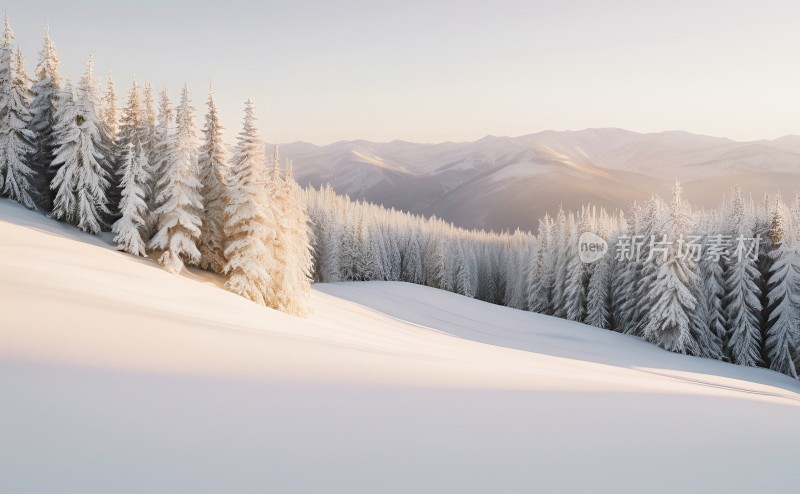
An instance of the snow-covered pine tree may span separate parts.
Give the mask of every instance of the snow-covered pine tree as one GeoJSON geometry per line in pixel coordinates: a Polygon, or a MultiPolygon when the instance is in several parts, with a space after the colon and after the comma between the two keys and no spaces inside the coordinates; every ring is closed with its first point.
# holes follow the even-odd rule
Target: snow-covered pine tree
{"type": "Polygon", "coordinates": [[[529,310],[539,313],[546,314],[552,314],[554,309],[552,305],[552,296],[555,279],[556,264],[557,260],[556,253],[556,239],[554,229],[555,224],[549,215],[546,214],[543,219],[539,221],[539,228],[538,232],[539,244],[539,266],[540,264],[539,276],[533,280],[533,285],[529,291],[529,310]]]}
{"type": "Polygon", "coordinates": [[[102,138],[100,129],[101,123],[97,115],[90,85],[92,80],[88,73],[93,69],[90,61],[74,95],[71,83],[68,81],[58,100],[55,133],[57,146],[56,155],[52,165],[56,171],[51,187],[55,192],[54,206],[51,216],[75,225],[84,231],[96,234],[104,228],[104,220],[108,215],[106,192],[109,186],[108,171],[103,165],[102,138]]]}
{"type": "Polygon", "coordinates": [[[383,236],[386,248],[385,255],[387,265],[385,269],[387,280],[396,281],[400,280],[401,266],[401,258],[398,234],[393,225],[387,223],[382,224],[383,236]]]}
{"type": "Polygon", "coordinates": [[[714,335],[724,348],[726,338],[725,321],[726,317],[723,302],[725,291],[723,259],[715,250],[715,246],[720,245],[722,238],[720,222],[715,220],[707,220],[705,231],[701,230],[703,237],[703,253],[698,264],[702,281],[702,290],[699,301],[704,304],[704,313],[706,318],[705,325],[714,335]]]}
{"type": "MultiPolygon", "coordinates": [[[[150,168],[146,148],[144,114],[141,108],[137,82],[134,78],[121,119],[117,119],[115,105],[113,119],[107,115],[106,125],[118,124],[116,149],[123,150],[123,154],[117,158],[118,162],[115,168],[122,174],[120,178],[120,197],[118,217],[111,230],[118,235],[114,238],[120,249],[136,255],[145,255],[147,230],[146,220],[149,214],[145,200],[150,168]]],[[[115,95],[110,100],[116,101],[115,95]]],[[[107,112],[113,111],[106,107],[107,112]]]]}
{"type": "Polygon", "coordinates": [[[148,149],[148,159],[150,158],[151,146],[153,145],[156,120],[154,97],[152,85],[146,80],[143,89],[143,107],[144,117],[143,124],[145,127],[145,136],[148,149]]]}
{"type": "Polygon", "coordinates": [[[770,369],[798,379],[797,361],[800,356],[798,345],[800,344],[800,272],[800,239],[798,233],[798,217],[794,214],[800,214],[800,198],[795,198],[791,213],[778,196],[775,206],[769,234],[773,249],[770,253],[772,260],[771,271],[768,286],[768,296],[770,312],[765,343],[770,369]]]}
{"type": "Polygon", "coordinates": [[[222,127],[219,120],[212,90],[209,90],[207,105],[208,109],[203,130],[203,143],[199,150],[198,165],[200,170],[201,192],[205,207],[203,213],[201,231],[198,247],[201,253],[200,268],[221,273],[225,265],[224,250],[224,233],[223,229],[224,219],[225,170],[226,154],[222,136],[222,127]]]}
{"type": "Polygon", "coordinates": [[[277,223],[278,229],[276,238],[283,244],[284,248],[276,251],[285,253],[281,258],[276,259],[277,265],[281,267],[280,274],[273,278],[281,281],[275,291],[276,300],[272,307],[287,313],[295,315],[303,315],[307,313],[307,307],[311,286],[312,255],[308,227],[308,219],[303,202],[300,189],[294,179],[292,163],[288,161],[282,183],[283,191],[280,195],[282,202],[281,217],[277,223]]]}
{"type": "Polygon", "coordinates": [[[363,256],[363,245],[360,236],[360,219],[362,211],[353,204],[348,204],[343,212],[344,222],[342,232],[342,237],[340,261],[340,266],[342,270],[342,279],[348,281],[355,281],[360,280],[362,275],[360,271],[361,260],[363,256]]]}
{"type": "Polygon", "coordinates": [[[598,260],[593,263],[593,267],[587,290],[586,313],[584,323],[605,329],[610,329],[612,324],[611,315],[611,286],[613,271],[614,254],[618,233],[610,234],[610,229],[604,226],[597,233],[603,238],[608,238],[609,252],[598,260]]]}
{"type": "Polygon", "coordinates": [[[571,234],[570,224],[568,222],[568,215],[563,210],[559,210],[555,220],[554,239],[554,247],[553,252],[556,260],[554,274],[554,278],[551,304],[553,309],[552,314],[558,317],[565,317],[566,313],[565,293],[568,270],[568,263],[569,257],[568,246],[571,234]]]}
{"type": "Polygon", "coordinates": [[[567,247],[566,274],[564,294],[564,318],[573,321],[583,321],[586,313],[586,292],[588,281],[587,265],[581,261],[578,250],[579,239],[581,232],[587,230],[585,211],[578,222],[574,223],[571,214],[568,221],[569,231],[569,238],[567,247]]]}
{"type": "Polygon", "coordinates": [[[26,67],[25,59],[21,50],[18,46],[15,55],[14,67],[16,77],[14,81],[23,104],[26,108],[30,109],[33,98],[32,86],[33,80],[28,73],[26,67]]]}
{"type": "MultiPolygon", "coordinates": [[[[772,242],[770,233],[773,219],[773,210],[774,204],[770,199],[769,194],[765,192],[760,203],[751,210],[754,217],[754,233],[760,238],[759,253],[756,260],[756,265],[760,275],[756,280],[760,295],[759,300],[762,310],[759,318],[762,342],[766,343],[767,329],[767,324],[770,319],[769,283],[769,279],[771,275],[773,259],[770,254],[775,247],[772,242]]],[[[762,350],[762,358],[766,359],[767,355],[762,350]]]]}
{"type": "Polygon", "coordinates": [[[521,279],[522,289],[520,305],[519,309],[526,310],[530,310],[530,301],[532,296],[532,292],[535,281],[540,275],[541,269],[539,251],[539,242],[537,237],[526,232],[527,248],[523,256],[524,271],[521,279]]]}
{"type": "Polygon", "coordinates": [[[404,249],[401,254],[401,280],[404,281],[417,284],[422,284],[424,280],[422,256],[422,249],[420,245],[419,233],[415,231],[408,234],[404,249]]]}
{"type": "Polygon", "coordinates": [[[366,218],[362,218],[360,229],[360,241],[362,244],[362,254],[359,266],[360,280],[371,281],[384,280],[384,275],[381,250],[382,248],[381,244],[380,231],[366,218]]]}
{"type": "Polygon", "coordinates": [[[640,232],[643,209],[638,203],[634,202],[631,209],[630,219],[624,228],[620,228],[614,252],[616,271],[612,284],[611,296],[612,300],[612,316],[614,323],[613,330],[625,333],[634,325],[633,319],[636,308],[636,285],[641,267],[638,250],[637,236],[640,232]]]}
{"type": "Polygon", "coordinates": [[[142,235],[145,230],[145,219],[147,215],[146,204],[144,200],[144,187],[148,180],[147,173],[147,159],[146,154],[141,145],[136,145],[132,142],[128,142],[125,148],[126,152],[122,165],[123,175],[121,183],[122,187],[119,218],[112,227],[112,232],[116,234],[114,240],[117,244],[119,249],[135,255],[146,256],[146,242],[142,235]]]}
{"type": "MultiPolygon", "coordinates": [[[[112,110],[106,109],[107,114],[113,112],[113,119],[107,120],[106,125],[111,125],[113,122],[115,135],[117,139],[117,146],[122,150],[121,154],[121,158],[116,168],[124,174],[125,172],[123,164],[126,163],[130,155],[128,148],[130,144],[137,148],[143,148],[144,142],[143,136],[144,128],[144,116],[140,102],[138,85],[134,77],[126,104],[122,112],[121,118],[116,117],[116,109],[112,110]]],[[[110,97],[115,101],[116,97],[110,97]]],[[[138,149],[135,154],[139,154],[138,149]]]]}
{"type": "Polygon", "coordinates": [[[642,217],[638,225],[639,229],[641,246],[638,258],[633,260],[635,267],[633,272],[635,284],[633,290],[628,299],[632,307],[628,307],[630,324],[622,330],[627,334],[641,335],[648,321],[647,314],[650,309],[648,296],[656,280],[659,269],[656,258],[659,254],[659,247],[658,243],[664,240],[664,233],[661,229],[665,212],[664,204],[660,198],[653,196],[647,203],[641,213],[642,217]]]}
{"type": "MultiPolygon", "coordinates": [[[[101,117],[108,131],[110,139],[115,140],[118,138],[119,124],[119,119],[117,111],[117,100],[113,78],[110,68],[107,75],[107,82],[106,91],[102,98],[101,113],[101,117]]],[[[128,154],[128,150],[126,149],[122,151],[123,156],[128,154]]]]}
{"type": "MultiPolygon", "coordinates": [[[[429,260],[429,269],[426,277],[428,285],[436,288],[445,289],[448,283],[446,279],[447,274],[446,267],[448,251],[448,247],[445,238],[434,238],[431,246],[431,250],[429,260]]],[[[493,283],[494,280],[489,281],[493,283]]]]}
{"type": "Polygon", "coordinates": [[[464,241],[455,241],[455,264],[456,276],[455,289],[456,293],[472,298],[475,297],[477,281],[477,271],[475,265],[475,261],[470,248],[464,241]]]}
{"type": "Polygon", "coordinates": [[[656,277],[647,296],[647,304],[651,309],[645,313],[647,321],[642,334],[644,338],[668,350],[680,353],[696,353],[696,343],[691,333],[691,318],[698,305],[693,289],[699,282],[696,266],[692,257],[682,250],[681,238],[685,241],[692,227],[692,222],[689,210],[683,199],[680,185],[676,182],[673,191],[673,197],[666,220],[663,225],[664,237],[669,244],[666,250],[653,255],[657,272],[656,277]]]}
{"type": "Polygon", "coordinates": [[[342,272],[340,263],[342,236],[342,214],[336,208],[337,198],[329,185],[320,190],[320,194],[313,194],[306,190],[307,195],[314,199],[313,207],[309,208],[310,221],[315,232],[313,236],[314,244],[313,252],[315,257],[314,268],[315,280],[322,282],[334,282],[341,281],[342,272]]]}
{"type": "Polygon", "coordinates": [[[34,171],[30,163],[30,157],[34,150],[35,133],[28,127],[32,117],[28,107],[31,95],[29,81],[20,53],[15,54],[12,43],[14,38],[7,15],[4,15],[4,31],[0,46],[0,193],[30,209],[36,209],[36,192],[34,171]]]}
{"type": "Polygon", "coordinates": [[[735,187],[730,198],[728,209],[729,232],[731,232],[733,246],[726,259],[725,284],[726,294],[724,302],[726,307],[726,326],[728,333],[728,346],[727,351],[732,361],[740,365],[757,366],[762,363],[761,354],[761,337],[759,316],[762,308],[759,299],[760,292],[758,286],[757,279],[760,275],[753,257],[747,253],[747,239],[752,238],[754,225],[751,217],[746,214],[744,201],[739,188],[735,187]]]}
{"type": "Polygon", "coordinates": [[[508,239],[508,244],[504,247],[509,251],[508,255],[504,256],[505,266],[505,270],[503,275],[506,282],[505,287],[504,304],[510,307],[518,309],[525,309],[526,291],[525,286],[526,276],[529,271],[527,267],[530,262],[527,251],[527,237],[521,230],[517,229],[508,239]]]}
{"type": "Polygon", "coordinates": [[[226,240],[225,251],[226,263],[224,271],[229,277],[225,285],[231,291],[262,305],[269,305],[275,294],[271,293],[272,283],[268,276],[275,270],[276,261],[267,244],[276,232],[276,219],[270,205],[263,179],[265,163],[264,148],[259,138],[255,124],[254,105],[249,98],[245,105],[245,113],[243,129],[238,137],[236,150],[230,161],[228,172],[224,230],[226,240]]]}
{"type": "Polygon", "coordinates": [[[194,108],[190,104],[188,88],[184,86],[181,97],[181,102],[176,111],[176,131],[174,137],[174,152],[170,153],[165,172],[166,184],[156,199],[161,205],[157,211],[159,221],[158,230],[149,243],[152,249],[165,251],[158,260],[169,271],[176,274],[181,271],[185,263],[195,265],[199,263],[200,255],[197,244],[199,238],[203,205],[200,192],[201,184],[198,178],[196,135],[193,117],[194,108]]]}
{"type": "Polygon", "coordinates": [[[56,144],[54,135],[56,122],[55,117],[57,99],[61,89],[61,81],[58,73],[59,59],[56,53],[55,45],[49,34],[49,27],[46,27],[43,45],[35,71],[35,80],[32,86],[33,99],[30,106],[31,118],[29,125],[35,136],[30,162],[33,173],[33,182],[36,192],[35,197],[38,207],[47,212],[52,211],[54,195],[50,188],[56,170],[51,165],[55,157],[56,144]]]}
{"type": "Polygon", "coordinates": [[[163,204],[158,198],[165,198],[169,195],[164,191],[170,185],[170,178],[168,173],[169,163],[174,152],[175,138],[174,134],[175,128],[173,108],[169,99],[168,93],[165,88],[160,94],[159,110],[157,122],[150,147],[148,159],[150,166],[150,182],[148,186],[146,201],[149,213],[148,224],[149,237],[155,234],[159,221],[159,210],[163,204]]]}

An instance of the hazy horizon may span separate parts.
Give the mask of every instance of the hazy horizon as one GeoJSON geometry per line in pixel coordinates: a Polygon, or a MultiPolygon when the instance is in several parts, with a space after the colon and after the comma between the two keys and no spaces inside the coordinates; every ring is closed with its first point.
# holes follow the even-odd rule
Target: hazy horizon
{"type": "Polygon", "coordinates": [[[620,128],[643,133],[677,130],[744,141],[762,140],[800,134],[800,67],[792,60],[800,45],[794,19],[800,18],[800,4],[781,0],[754,5],[747,2],[617,2],[611,7],[585,1],[547,2],[504,1],[492,6],[473,2],[365,2],[350,0],[334,3],[302,1],[283,3],[144,1],[133,4],[108,4],[96,1],[58,2],[46,0],[35,2],[3,2],[31,73],[38,57],[45,23],[49,22],[65,76],[79,77],[90,52],[95,56],[97,76],[103,80],[111,67],[122,104],[134,73],[140,82],[147,79],[157,88],[169,87],[174,102],[181,85],[188,83],[200,126],[209,82],[212,78],[228,142],[239,130],[244,99],[255,99],[263,139],[272,142],[304,141],[320,145],[346,140],[425,142],[473,141],[487,135],[516,136],[552,129],[620,128]]]}

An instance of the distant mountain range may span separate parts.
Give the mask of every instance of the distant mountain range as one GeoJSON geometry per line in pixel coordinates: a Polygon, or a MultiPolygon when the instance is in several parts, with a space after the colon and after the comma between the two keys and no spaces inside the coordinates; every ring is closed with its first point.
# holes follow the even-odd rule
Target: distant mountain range
{"type": "Polygon", "coordinates": [[[468,228],[515,229],[535,229],[544,212],[555,213],[560,206],[574,210],[589,202],[612,209],[627,209],[633,200],[646,200],[653,192],[666,197],[675,178],[682,182],[688,198],[697,206],[712,206],[734,183],[760,198],[764,191],[791,195],[800,190],[800,136],[788,136],[773,140],[743,142],[676,131],[644,134],[618,129],[589,129],[580,131],[548,131],[517,137],[485,137],[474,142],[421,144],[399,141],[376,143],[365,141],[344,141],[322,146],[299,142],[281,145],[281,154],[294,160],[296,177],[301,184],[318,186],[330,183],[337,192],[415,213],[434,215],[468,228]]]}

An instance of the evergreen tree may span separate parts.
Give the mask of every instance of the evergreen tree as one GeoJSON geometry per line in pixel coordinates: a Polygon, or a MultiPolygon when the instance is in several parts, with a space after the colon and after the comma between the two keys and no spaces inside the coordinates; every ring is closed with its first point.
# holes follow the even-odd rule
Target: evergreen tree
{"type": "Polygon", "coordinates": [[[141,108],[137,82],[134,78],[121,119],[116,117],[116,100],[111,83],[106,109],[106,126],[113,127],[117,138],[116,148],[124,151],[117,159],[116,169],[121,173],[120,182],[120,197],[118,217],[111,230],[118,235],[114,238],[120,249],[136,255],[145,255],[147,232],[146,220],[149,214],[145,200],[147,187],[150,180],[144,114],[141,108]]]}
{"type": "Polygon", "coordinates": [[[190,105],[188,89],[185,85],[182,92],[181,102],[176,111],[176,129],[173,151],[169,156],[165,172],[166,183],[156,200],[162,205],[157,209],[158,219],[158,230],[150,241],[150,248],[165,251],[158,260],[169,271],[177,274],[182,270],[184,263],[195,264],[199,263],[200,255],[197,244],[200,235],[201,217],[203,206],[198,175],[196,137],[193,116],[194,108],[190,105]]]}
{"type": "MultiPolygon", "coordinates": [[[[117,111],[117,99],[111,70],[108,70],[106,92],[103,97],[101,109],[101,117],[108,131],[109,137],[113,140],[118,139],[119,123],[119,119],[117,111]]],[[[126,148],[121,154],[125,155],[129,154],[126,148]]]]}
{"type": "Polygon", "coordinates": [[[570,222],[566,213],[561,209],[556,217],[555,223],[554,246],[553,250],[555,261],[554,279],[552,297],[552,315],[562,318],[566,316],[566,298],[565,294],[570,252],[569,251],[569,242],[571,235],[571,225],[574,220],[574,216],[570,222]]]}
{"type": "Polygon", "coordinates": [[[225,205],[224,201],[225,167],[226,155],[222,137],[222,128],[220,124],[212,91],[210,89],[208,99],[208,111],[203,132],[203,143],[200,149],[198,163],[202,187],[201,192],[205,206],[203,214],[200,238],[198,247],[201,253],[200,268],[221,273],[225,265],[224,250],[224,233],[223,229],[225,205]]]}
{"type": "Polygon", "coordinates": [[[225,251],[226,263],[224,271],[229,277],[225,285],[231,291],[262,305],[268,305],[275,295],[271,292],[272,284],[268,274],[275,269],[276,262],[266,243],[276,233],[276,219],[268,203],[268,198],[263,177],[265,164],[264,149],[255,126],[254,105],[249,99],[245,106],[244,127],[238,138],[236,150],[230,162],[226,200],[224,229],[226,241],[225,251]]]}
{"type": "Polygon", "coordinates": [[[455,260],[456,272],[455,292],[471,298],[475,298],[477,279],[477,273],[475,269],[473,256],[471,250],[461,241],[455,243],[456,249],[456,256],[455,260]]]}
{"type": "Polygon", "coordinates": [[[33,182],[36,191],[35,196],[39,208],[47,212],[52,211],[54,195],[50,188],[56,169],[50,166],[55,158],[56,143],[54,134],[56,125],[55,116],[58,96],[61,90],[61,81],[58,73],[59,59],[56,53],[55,45],[49,35],[49,28],[46,28],[43,45],[35,71],[35,80],[32,87],[33,100],[30,107],[31,115],[29,126],[35,137],[30,161],[33,172],[33,182]]]}
{"type": "Polygon", "coordinates": [[[141,145],[136,145],[132,142],[128,142],[125,148],[126,152],[122,168],[124,173],[121,181],[122,187],[120,207],[120,217],[112,227],[112,232],[116,234],[114,240],[117,244],[119,249],[135,255],[146,256],[146,242],[143,237],[146,228],[145,221],[147,211],[144,199],[144,187],[148,180],[147,171],[147,156],[141,145]]]}
{"type": "Polygon", "coordinates": [[[587,292],[587,306],[584,323],[605,329],[610,329],[612,325],[610,308],[613,253],[616,242],[616,234],[609,241],[609,248],[611,252],[605,255],[593,264],[594,267],[589,282],[587,292]]]}
{"type": "Polygon", "coordinates": [[[768,297],[770,308],[770,318],[767,325],[766,348],[770,368],[798,379],[797,361],[800,356],[798,345],[800,340],[800,259],[797,222],[799,218],[793,214],[800,214],[800,199],[795,199],[791,214],[778,197],[769,233],[774,248],[770,253],[773,262],[768,285],[768,297]]]}
{"type": "Polygon", "coordinates": [[[165,199],[169,197],[169,193],[165,191],[170,185],[169,164],[173,154],[175,145],[174,112],[166,88],[160,94],[159,113],[151,144],[148,159],[150,166],[150,183],[148,184],[146,201],[149,213],[147,224],[150,238],[156,232],[159,222],[159,212],[164,203],[159,198],[165,199]]]}
{"type": "Polygon", "coordinates": [[[741,365],[756,366],[761,363],[761,337],[759,316],[762,309],[759,300],[760,293],[757,280],[760,275],[753,257],[747,254],[747,240],[753,237],[753,221],[746,213],[740,189],[738,187],[733,190],[728,209],[729,230],[732,234],[733,246],[726,259],[725,286],[726,326],[728,333],[728,354],[733,362],[741,365]]]}
{"type": "Polygon", "coordinates": [[[15,55],[12,44],[14,37],[6,14],[4,17],[4,31],[0,49],[0,192],[5,196],[18,202],[29,209],[36,209],[36,195],[34,171],[30,163],[30,157],[34,150],[33,143],[36,135],[29,127],[32,116],[27,106],[30,101],[30,92],[29,79],[24,67],[24,62],[19,52],[15,55]]]}
{"type": "Polygon", "coordinates": [[[568,222],[569,228],[569,238],[566,253],[566,270],[563,313],[566,319],[574,321],[583,321],[586,313],[586,291],[588,280],[586,266],[579,257],[578,246],[580,233],[585,230],[586,223],[583,217],[578,225],[574,223],[571,214],[568,222]]]}
{"type": "Polygon", "coordinates": [[[666,237],[670,243],[667,251],[654,256],[658,274],[646,299],[651,309],[647,312],[647,322],[643,332],[644,338],[668,350],[683,353],[696,353],[696,343],[691,335],[692,315],[699,305],[692,288],[699,283],[696,266],[692,257],[681,250],[680,239],[685,239],[691,229],[691,219],[688,208],[681,196],[682,190],[677,181],[673,189],[673,197],[665,224],[666,237]]]}
{"type": "Polygon", "coordinates": [[[298,185],[294,180],[292,163],[288,162],[282,184],[283,190],[278,196],[280,203],[273,203],[273,207],[279,206],[280,217],[277,222],[277,233],[273,238],[276,244],[273,250],[278,268],[273,276],[275,299],[267,305],[290,314],[303,315],[307,313],[307,303],[310,296],[310,287],[312,264],[312,256],[308,228],[308,219],[298,185]]]}
{"type": "Polygon", "coordinates": [[[91,79],[92,61],[87,64],[87,69],[78,86],[76,94],[72,94],[72,85],[68,82],[60,96],[56,116],[55,132],[57,147],[53,167],[57,170],[51,186],[55,193],[54,205],[52,216],[72,224],[84,231],[97,234],[104,226],[104,218],[108,216],[106,193],[109,185],[108,170],[101,164],[104,157],[102,150],[100,123],[92,96],[91,79]]]}
{"type": "MultiPolygon", "coordinates": [[[[155,111],[153,89],[149,82],[146,81],[143,89],[143,131],[141,137],[143,146],[147,157],[149,181],[145,188],[145,201],[148,206],[152,205],[156,178],[150,175],[156,172],[154,162],[154,150],[156,143],[156,115],[155,111]]],[[[148,234],[153,226],[150,221],[152,216],[149,211],[146,220],[148,234]]]]}
{"type": "Polygon", "coordinates": [[[557,240],[555,236],[553,220],[546,214],[543,219],[539,221],[539,257],[538,261],[539,267],[539,276],[533,280],[534,284],[531,288],[529,296],[529,309],[535,312],[545,314],[552,314],[554,309],[552,305],[552,296],[555,279],[556,263],[556,248],[557,240]]]}

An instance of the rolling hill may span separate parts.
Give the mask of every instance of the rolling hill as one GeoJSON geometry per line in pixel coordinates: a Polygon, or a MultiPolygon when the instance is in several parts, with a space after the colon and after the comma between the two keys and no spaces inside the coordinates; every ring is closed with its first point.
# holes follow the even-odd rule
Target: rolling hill
{"type": "Polygon", "coordinates": [[[742,492],[785,489],[796,481],[795,451],[799,441],[800,383],[778,373],[669,353],[636,338],[554,318],[493,305],[426,287],[388,282],[323,284],[314,286],[311,317],[299,319],[258,306],[221,289],[221,278],[195,270],[173,277],[153,262],[115,251],[106,237],[89,236],[2,199],[0,203],[0,480],[3,493],[204,493],[323,492],[330,493],[511,492],[742,492]]]}

